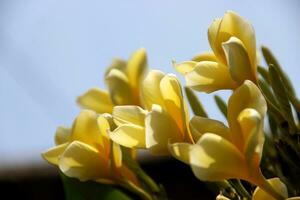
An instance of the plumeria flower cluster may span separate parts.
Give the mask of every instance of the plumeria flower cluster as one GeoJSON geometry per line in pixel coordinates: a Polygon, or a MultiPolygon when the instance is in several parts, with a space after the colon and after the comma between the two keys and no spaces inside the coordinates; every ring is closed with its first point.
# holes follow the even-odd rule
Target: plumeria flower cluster
{"type": "MultiPolygon", "coordinates": [[[[155,156],[166,155],[172,156],[190,166],[195,176],[202,181],[224,182],[236,191],[237,196],[233,197],[224,193],[221,187],[217,199],[243,198],[256,200],[275,199],[287,199],[291,194],[284,176],[276,177],[276,173],[272,176],[265,177],[261,165],[264,153],[266,136],[264,129],[265,119],[270,114],[269,118],[275,117],[271,111],[282,113],[279,109],[283,98],[270,102],[270,96],[275,99],[274,94],[266,92],[267,87],[262,87],[258,70],[258,62],[255,35],[254,29],[250,23],[234,12],[228,10],[222,18],[214,20],[208,30],[208,38],[212,51],[199,54],[190,60],[179,63],[173,62],[175,69],[185,77],[187,87],[200,92],[210,93],[225,89],[233,91],[226,106],[226,113],[227,125],[220,121],[203,116],[194,116],[190,118],[188,106],[183,94],[182,86],[175,74],[167,74],[158,70],[151,70],[147,73],[147,58],[145,49],[140,49],[133,53],[127,62],[121,59],[115,59],[105,74],[105,80],[108,87],[108,91],[97,88],[92,88],[78,98],[77,102],[81,106],[82,110],[75,120],[72,128],[59,127],[56,133],[55,140],[56,146],[43,153],[43,157],[50,163],[58,166],[61,172],[68,176],[84,181],[90,180],[103,183],[123,185],[129,183],[140,190],[145,190],[143,181],[127,163],[122,160],[124,149],[130,150],[131,161],[137,163],[135,153],[137,149],[145,149],[155,156]],[[240,180],[246,182],[255,187],[245,188],[240,180]],[[233,179],[239,182],[239,186],[231,184],[233,179]]],[[[274,58],[269,54],[266,58],[270,65],[269,79],[264,73],[267,82],[274,83],[275,77],[272,64],[278,64],[267,58],[274,58]]],[[[148,191],[140,195],[145,199],[160,199],[157,195],[153,195],[148,191]]],[[[285,76],[280,76],[280,80],[286,81],[285,76]]],[[[282,131],[284,127],[279,127],[277,131],[282,131]]],[[[283,111],[283,118],[288,115],[283,111]]],[[[289,199],[300,199],[298,196],[289,199]]],[[[291,104],[296,103],[294,98],[291,104]]]]}

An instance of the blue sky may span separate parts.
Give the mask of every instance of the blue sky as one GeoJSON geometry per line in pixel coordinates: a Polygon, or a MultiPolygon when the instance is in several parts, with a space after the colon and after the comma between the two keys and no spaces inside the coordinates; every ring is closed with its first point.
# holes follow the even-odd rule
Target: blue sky
{"type": "MultiPolygon", "coordinates": [[[[197,53],[209,49],[207,38],[207,28],[214,18],[222,17],[226,10],[234,10],[250,21],[255,27],[258,45],[264,44],[270,47],[277,56],[294,83],[299,94],[300,87],[298,78],[300,70],[298,59],[300,58],[300,26],[299,1],[270,0],[262,1],[257,0],[245,1],[228,0],[224,1],[211,0],[207,1],[191,0],[180,1],[172,0],[159,1],[155,0],[100,1],[92,0],[87,1],[71,0],[31,0],[23,1],[5,0],[0,2],[0,95],[2,108],[0,113],[0,156],[1,162],[27,161],[31,159],[40,159],[40,152],[53,145],[53,136],[57,125],[70,125],[79,110],[75,102],[75,98],[87,89],[93,86],[105,87],[103,83],[103,72],[113,57],[127,58],[131,52],[140,47],[145,47],[148,53],[149,63],[152,68],[160,69],[166,72],[176,73],[171,65],[171,60],[182,61],[188,59],[197,53]]],[[[214,106],[211,95],[199,94],[212,117],[223,120],[214,106]]]]}

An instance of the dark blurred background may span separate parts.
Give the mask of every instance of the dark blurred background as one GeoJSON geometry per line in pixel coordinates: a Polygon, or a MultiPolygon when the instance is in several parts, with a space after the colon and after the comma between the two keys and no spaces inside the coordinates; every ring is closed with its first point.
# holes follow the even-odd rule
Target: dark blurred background
{"type": "MultiPolygon", "coordinates": [[[[104,88],[103,75],[105,68],[115,56],[127,58],[131,52],[140,47],[146,47],[148,54],[150,67],[172,73],[176,73],[171,64],[171,60],[182,61],[190,58],[197,53],[209,50],[209,46],[207,38],[207,29],[214,18],[222,17],[226,10],[233,10],[251,21],[256,31],[257,45],[265,44],[271,48],[290,77],[299,93],[300,87],[297,79],[300,73],[299,63],[300,51],[300,2],[296,0],[285,1],[281,0],[268,0],[264,1],[254,0],[245,1],[227,0],[222,1],[214,0],[207,1],[189,0],[183,1],[169,0],[161,1],[157,0],[147,1],[130,0],[126,1],[68,0],[1,0],[0,5],[0,95],[1,102],[0,123],[0,187],[1,193],[11,191],[18,197],[24,199],[40,199],[40,194],[47,194],[48,199],[61,199],[63,192],[61,183],[58,178],[57,170],[49,165],[41,159],[40,153],[53,145],[53,138],[55,130],[58,125],[70,125],[79,110],[75,102],[76,97],[92,86],[99,86],[104,88]]],[[[177,187],[186,188],[191,187],[200,190],[194,179],[188,167],[168,161],[164,165],[156,163],[152,164],[144,164],[147,171],[157,179],[168,184],[172,191],[177,191],[177,187]],[[164,170],[168,163],[172,166],[174,170],[164,170]],[[180,178],[172,180],[175,176],[180,178]]],[[[214,118],[224,120],[217,110],[212,100],[212,95],[199,94],[210,115],[214,118]]],[[[221,95],[228,96],[227,92],[221,92],[221,95]]]]}

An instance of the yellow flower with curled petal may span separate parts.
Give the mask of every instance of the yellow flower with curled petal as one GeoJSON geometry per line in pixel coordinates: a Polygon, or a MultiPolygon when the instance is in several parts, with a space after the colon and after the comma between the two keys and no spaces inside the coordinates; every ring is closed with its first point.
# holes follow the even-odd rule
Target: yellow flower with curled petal
{"type": "Polygon", "coordinates": [[[247,79],[240,87],[236,89],[230,98],[228,104],[228,121],[229,127],[225,126],[222,122],[206,118],[199,117],[195,117],[190,121],[191,131],[196,144],[180,143],[176,143],[169,145],[171,154],[176,158],[190,165],[196,177],[205,181],[218,181],[226,179],[236,178],[246,180],[259,186],[276,197],[281,198],[266,181],[261,172],[259,167],[261,158],[264,140],[263,125],[263,120],[267,109],[266,102],[258,87],[247,79]]]}
{"type": "Polygon", "coordinates": [[[90,109],[95,111],[99,113],[111,113],[114,105],[141,105],[140,98],[140,88],[139,86],[142,79],[147,68],[147,58],[145,49],[141,48],[134,52],[128,60],[127,62],[121,59],[114,59],[112,65],[106,70],[105,77],[106,83],[108,87],[108,91],[106,91],[96,87],[92,88],[86,92],[82,95],[78,97],[77,101],[79,105],[83,108],[90,109]]]}
{"type": "Polygon", "coordinates": [[[133,182],[134,184],[138,184],[137,178],[135,176],[126,166],[122,164],[122,153],[119,145],[110,141],[106,131],[110,129],[110,124],[111,116],[108,114],[99,115],[95,112],[90,110],[82,110],[75,120],[71,129],[60,127],[57,130],[55,138],[56,146],[48,150],[42,154],[43,158],[52,164],[57,165],[62,172],[67,176],[76,178],[82,181],[93,180],[98,182],[111,183],[116,183],[121,179],[127,180],[133,182]]]}
{"type": "Polygon", "coordinates": [[[188,86],[196,90],[203,91],[209,93],[217,90],[226,89],[235,89],[246,80],[250,80],[256,84],[257,78],[257,69],[256,46],[255,34],[252,25],[236,13],[232,11],[227,11],[222,19],[216,19],[210,26],[208,30],[208,37],[210,45],[213,51],[198,55],[191,61],[187,61],[179,64],[175,64],[175,67],[179,73],[184,74],[187,85],[188,86]]]}
{"type": "Polygon", "coordinates": [[[115,106],[112,114],[115,122],[118,126],[115,130],[110,133],[110,138],[115,142],[121,145],[131,148],[144,148],[149,149],[152,154],[168,154],[168,141],[170,140],[176,142],[187,142],[194,143],[189,129],[188,122],[189,118],[186,104],[184,100],[180,84],[178,80],[174,75],[168,74],[167,75],[160,71],[156,70],[152,70],[147,75],[144,81],[143,81],[141,90],[143,102],[145,106],[145,110],[138,106],[115,106]]]}

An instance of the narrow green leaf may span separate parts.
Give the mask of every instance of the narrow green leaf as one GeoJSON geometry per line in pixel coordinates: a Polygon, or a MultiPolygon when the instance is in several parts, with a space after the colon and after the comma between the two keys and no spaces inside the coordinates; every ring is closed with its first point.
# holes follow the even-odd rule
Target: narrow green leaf
{"type": "Polygon", "coordinates": [[[202,105],[202,104],[196,95],[193,91],[193,90],[188,87],[185,87],[186,96],[187,96],[189,103],[194,114],[198,116],[204,117],[208,117],[208,116],[205,110],[202,105]]]}
{"type": "Polygon", "coordinates": [[[260,79],[258,80],[258,84],[261,90],[265,97],[266,98],[272,102],[272,104],[276,105],[277,107],[278,103],[276,99],[275,99],[274,95],[271,90],[269,86],[264,80],[260,79]]]}
{"type": "Polygon", "coordinates": [[[219,109],[224,116],[226,119],[227,117],[227,105],[226,103],[220,96],[216,95],[215,94],[214,99],[219,109]]]}
{"type": "Polygon", "coordinates": [[[272,64],[276,70],[282,81],[284,86],[286,89],[287,95],[295,109],[299,114],[300,112],[300,103],[299,99],[297,99],[296,95],[295,90],[289,78],[282,68],[277,60],[273,54],[268,48],[263,46],[262,49],[263,55],[268,65],[272,64]]]}
{"type": "Polygon", "coordinates": [[[85,199],[94,200],[100,200],[98,199],[107,200],[113,200],[117,199],[122,200],[133,200],[129,196],[122,191],[118,189],[112,185],[108,185],[94,182],[90,181],[82,182],[74,178],[70,178],[66,176],[62,173],[60,173],[61,175],[61,179],[63,183],[65,192],[65,196],[66,200],[87,200],[85,199]]]}
{"type": "Polygon", "coordinates": [[[296,127],[292,111],[288,96],[286,90],[286,89],[283,84],[283,82],[278,72],[275,67],[271,64],[269,66],[269,73],[271,85],[275,95],[278,101],[281,113],[282,113],[288,122],[289,126],[290,133],[295,133],[296,129],[296,127]]]}
{"type": "Polygon", "coordinates": [[[269,79],[268,70],[261,66],[257,66],[258,73],[260,74],[265,81],[269,83],[269,79]]]}

